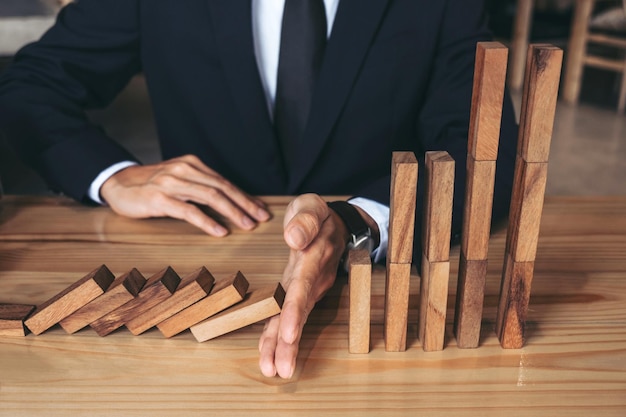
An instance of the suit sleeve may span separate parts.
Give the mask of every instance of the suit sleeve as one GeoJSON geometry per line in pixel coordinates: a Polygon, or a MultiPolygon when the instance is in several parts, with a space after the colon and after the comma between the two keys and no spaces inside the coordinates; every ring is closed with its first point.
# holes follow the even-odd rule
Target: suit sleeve
{"type": "Polygon", "coordinates": [[[0,130],[22,158],[42,176],[53,190],[64,193],[79,201],[87,201],[86,193],[90,183],[103,169],[122,160],[136,159],[109,137],[102,129],[89,121],[85,110],[104,107],[109,104],[134,75],[140,71],[138,23],[138,2],[131,0],[81,0],[62,9],[55,24],[39,41],[26,46],[17,53],[13,63],[0,77],[0,130]]]}

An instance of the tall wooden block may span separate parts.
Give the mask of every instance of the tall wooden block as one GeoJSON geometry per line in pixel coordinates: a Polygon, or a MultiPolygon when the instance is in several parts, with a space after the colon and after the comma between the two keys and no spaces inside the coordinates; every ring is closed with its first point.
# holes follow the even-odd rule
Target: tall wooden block
{"type": "Polygon", "coordinates": [[[219,280],[214,286],[208,296],[169,318],[157,324],[157,327],[165,337],[171,337],[212,316],[226,309],[243,300],[249,286],[249,282],[241,272],[237,272],[226,279],[219,280]]]}
{"type": "Polygon", "coordinates": [[[0,336],[26,336],[27,330],[24,325],[24,322],[29,315],[36,307],[32,305],[12,304],[0,303],[0,336]]]}
{"type": "Polygon", "coordinates": [[[488,251],[491,227],[493,194],[494,189],[496,165],[495,161],[476,161],[468,154],[467,167],[467,173],[460,263],[458,276],[454,331],[457,339],[457,346],[463,348],[473,348],[478,347],[480,335],[484,296],[484,288],[486,280],[488,251]]]}
{"type": "Polygon", "coordinates": [[[392,158],[391,177],[390,204],[389,237],[387,258],[393,263],[412,263],[413,242],[417,185],[418,165],[414,152],[393,152],[392,158]]]}
{"type": "Polygon", "coordinates": [[[463,226],[461,246],[466,258],[470,260],[484,260],[488,258],[488,250],[491,228],[492,212],[496,167],[496,161],[476,161],[468,155],[467,162],[466,192],[464,203],[463,226]]]}
{"type": "Polygon", "coordinates": [[[535,260],[546,186],[548,163],[528,163],[518,156],[516,162],[514,181],[508,224],[506,249],[512,256],[515,262],[530,262],[535,260]]]}
{"type": "Polygon", "coordinates": [[[116,278],[106,292],[75,312],[71,315],[60,321],[60,325],[66,332],[71,334],[87,326],[94,321],[121,306],[137,296],[147,281],[140,272],[134,269],[116,278]]]}
{"type": "Polygon", "coordinates": [[[151,276],[147,281],[140,293],[133,299],[93,322],[89,325],[101,336],[106,336],[123,325],[136,316],[162,302],[172,294],[176,289],[180,281],[180,277],[169,266],[161,271],[151,276]]]}
{"type": "Polygon", "coordinates": [[[384,332],[385,350],[389,352],[401,352],[406,350],[406,342],[408,319],[410,276],[412,265],[409,263],[391,263],[388,260],[386,270],[385,306],[384,311],[384,332]]]}
{"type": "Polygon", "coordinates": [[[448,289],[450,265],[449,261],[439,262],[431,262],[423,255],[420,294],[420,310],[418,326],[419,337],[424,351],[434,351],[443,350],[445,339],[445,327],[447,308],[448,289]]]}
{"type": "Polygon", "coordinates": [[[502,347],[506,349],[517,349],[523,347],[525,340],[524,338],[525,326],[530,298],[531,287],[534,270],[534,262],[515,262],[510,254],[506,254],[505,262],[504,266],[496,321],[496,333],[500,341],[502,347]]]}
{"type": "Polygon", "coordinates": [[[475,348],[479,346],[485,287],[488,262],[486,259],[482,260],[467,260],[462,252],[460,258],[454,325],[454,330],[456,337],[458,348],[475,348]]]}
{"type": "Polygon", "coordinates": [[[185,276],[181,281],[173,295],[141,314],[135,317],[126,323],[126,326],[132,334],[138,335],[207,296],[212,288],[215,281],[214,278],[205,267],[202,267],[192,273],[185,276]]]}
{"type": "Polygon", "coordinates": [[[502,109],[507,66],[508,50],[504,45],[498,42],[478,42],[476,49],[476,58],[475,62],[468,144],[468,153],[473,159],[481,161],[495,161],[497,157],[499,141],[502,109]]]}
{"type": "Polygon", "coordinates": [[[73,313],[105,292],[115,278],[105,265],[102,265],[37,307],[25,323],[32,333],[36,335],[40,334],[73,313]]]}
{"type": "Polygon", "coordinates": [[[370,332],[371,298],[372,268],[370,255],[367,250],[357,250],[355,251],[350,251],[348,260],[349,266],[348,276],[349,288],[349,353],[369,353],[370,349],[370,332]]]}
{"type": "Polygon", "coordinates": [[[256,290],[248,294],[242,302],[202,322],[195,325],[190,328],[192,333],[198,342],[203,342],[252,324],[268,318],[280,313],[285,296],[285,292],[281,284],[277,284],[256,290]]]}
{"type": "Polygon", "coordinates": [[[518,144],[518,153],[526,162],[547,162],[548,160],[560,80],[563,51],[555,46],[547,44],[531,44],[528,49],[526,72],[520,117],[520,122],[518,144]]]}
{"type": "Polygon", "coordinates": [[[451,156],[445,151],[431,151],[426,153],[426,170],[425,195],[423,219],[423,245],[425,256],[432,262],[449,261],[452,217],[452,208],[454,185],[454,173],[455,163],[451,156]]]}

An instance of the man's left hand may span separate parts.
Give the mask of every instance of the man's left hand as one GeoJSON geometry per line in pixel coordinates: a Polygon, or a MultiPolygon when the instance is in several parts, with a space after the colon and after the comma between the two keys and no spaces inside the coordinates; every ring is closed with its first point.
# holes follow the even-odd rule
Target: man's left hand
{"type": "Polygon", "coordinates": [[[291,378],[295,370],[299,344],[304,325],[315,304],[334,284],[340,259],[344,251],[349,235],[346,227],[341,219],[330,209],[322,198],[315,194],[305,194],[294,199],[287,208],[284,221],[284,239],[291,249],[287,267],[284,272],[282,281],[286,294],[281,314],[268,320],[259,342],[260,359],[259,363],[262,373],[269,377],[277,375],[283,378],[291,378]]]}

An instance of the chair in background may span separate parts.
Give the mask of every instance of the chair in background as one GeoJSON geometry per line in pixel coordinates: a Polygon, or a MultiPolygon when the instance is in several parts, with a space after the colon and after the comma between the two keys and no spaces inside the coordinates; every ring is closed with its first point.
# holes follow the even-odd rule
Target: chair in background
{"type": "MultiPolygon", "coordinates": [[[[621,76],[617,110],[622,115],[626,109],[626,27],[624,30],[600,31],[591,25],[594,6],[604,0],[576,0],[571,32],[567,52],[567,59],[561,98],[566,102],[576,104],[579,98],[584,67],[588,66],[616,72],[621,76]],[[592,54],[588,47],[589,43],[609,48],[617,48],[621,53],[618,57],[614,58],[592,54]]],[[[619,7],[612,10],[620,17],[625,17],[620,14],[619,7]]],[[[623,0],[623,13],[626,14],[626,0],[623,0]]],[[[620,3],[613,1],[616,5],[620,3]]]]}

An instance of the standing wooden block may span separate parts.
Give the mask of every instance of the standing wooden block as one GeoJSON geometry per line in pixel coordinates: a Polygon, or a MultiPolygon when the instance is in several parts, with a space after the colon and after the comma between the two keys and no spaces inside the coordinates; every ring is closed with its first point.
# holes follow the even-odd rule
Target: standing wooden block
{"type": "Polygon", "coordinates": [[[349,353],[369,353],[370,349],[370,332],[371,298],[372,268],[370,255],[367,250],[350,251],[348,260],[349,266],[349,353]]]}
{"type": "Polygon", "coordinates": [[[53,297],[37,307],[30,317],[25,322],[26,325],[35,336],[40,334],[73,313],[105,292],[115,278],[104,264],[94,270],[53,297]]]}
{"type": "Polygon", "coordinates": [[[60,325],[67,333],[71,334],[87,326],[92,322],[112,311],[136,297],[146,283],[146,279],[135,269],[132,270],[116,278],[106,292],[75,312],[71,315],[60,321],[60,325]]]}
{"type": "Polygon", "coordinates": [[[431,262],[448,261],[449,259],[451,234],[452,208],[454,185],[454,173],[455,163],[451,156],[445,151],[431,151],[426,153],[426,182],[423,221],[423,246],[425,255],[431,262]]]}
{"type": "Polygon", "coordinates": [[[0,303],[0,336],[26,336],[27,330],[24,325],[24,321],[35,308],[33,305],[13,304],[0,303]]]}
{"type": "Polygon", "coordinates": [[[533,44],[528,48],[527,65],[520,117],[520,121],[518,145],[518,154],[527,162],[548,162],[549,153],[560,79],[563,51],[555,46],[546,44],[533,44]]]}
{"type": "Polygon", "coordinates": [[[132,334],[138,335],[193,304],[208,295],[215,281],[214,278],[205,267],[201,268],[186,276],[181,280],[174,294],[155,306],[127,322],[126,326],[132,334]]]}
{"type": "Polygon", "coordinates": [[[165,337],[171,337],[210,317],[243,300],[249,286],[249,282],[242,273],[238,271],[227,279],[223,279],[217,282],[212,289],[209,296],[199,301],[171,317],[156,325],[157,327],[165,337]]]}
{"type": "Polygon", "coordinates": [[[495,181],[496,161],[474,161],[472,157],[468,155],[466,188],[461,249],[461,264],[459,268],[458,277],[454,329],[457,341],[457,346],[461,348],[477,348],[479,343],[484,297],[484,288],[486,280],[488,251],[491,227],[493,193],[495,181]]]}
{"type": "Polygon", "coordinates": [[[486,278],[488,262],[486,259],[482,260],[467,260],[462,252],[460,258],[454,325],[454,327],[458,348],[474,348],[478,347],[480,340],[480,336],[486,278]]]}
{"type": "Polygon", "coordinates": [[[467,162],[466,193],[465,194],[461,248],[467,259],[472,260],[486,260],[488,256],[488,250],[491,228],[492,212],[496,167],[496,161],[476,161],[468,155],[467,162]]]}
{"type": "Polygon", "coordinates": [[[496,320],[496,332],[502,347],[506,349],[518,349],[523,347],[524,341],[525,324],[527,315],[530,298],[530,293],[534,270],[534,262],[515,262],[510,254],[506,254],[505,263],[503,271],[500,296],[496,320]]]}
{"type": "Polygon", "coordinates": [[[222,312],[217,315],[191,327],[191,331],[198,342],[203,342],[260,321],[268,318],[280,313],[285,296],[285,292],[280,283],[279,284],[262,288],[249,293],[242,302],[222,312]]]}
{"type": "Polygon", "coordinates": [[[413,245],[418,166],[416,158],[413,152],[393,152],[392,158],[391,177],[389,230],[388,251],[387,258],[393,263],[412,263],[413,245]]]}
{"type": "Polygon", "coordinates": [[[501,118],[507,68],[508,50],[504,45],[498,42],[478,42],[476,49],[476,56],[474,74],[468,143],[468,153],[474,159],[480,161],[495,161],[497,157],[500,133],[501,118]]]}
{"type": "Polygon", "coordinates": [[[117,329],[136,316],[162,302],[175,291],[181,279],[169,266],[149,278],[140,293],[133,299],[93,322],[89,325],[101,336],[105,336],[117,329]]]}
{"type": "Polygon", "coordinates": [[[408,319],[410,276],[412,265],[409,263],[392,263],[388,261],[386,269],[385,307],[384,310],[384,332],[385,350],[389,352],[401,352],[406,350],[406,342],[408,319]]]}
{"type": "Polygon", "coordinates": [[[450,261],[438,262],[431,262],[423,255],[422,266],[420,297],[420,310],[418,327],[419,337],[424,351],[434,351],[443,350],[445,339],[445,327],[447,308],[448,289],[450,265],[450,261]]]}
{"type": "Polygon", "coordinates": [[[518,155],[516,163],[507,234],[506,251],[512,255],[514,262],[527,262],[535,260],[546,186],[548,163],[527,163],[518,155]]]}

